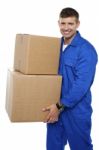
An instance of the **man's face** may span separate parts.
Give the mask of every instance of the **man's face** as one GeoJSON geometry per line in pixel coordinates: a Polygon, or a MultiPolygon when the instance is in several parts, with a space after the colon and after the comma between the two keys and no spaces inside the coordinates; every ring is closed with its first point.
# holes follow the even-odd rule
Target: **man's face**
{"type": "Polygon", "coordinates": [[[59,18],[58,24],[59,24],[60,31],[63,37],[67,40],[71,40],[74,35],[75,35],[76,31],[79,26],[79,21],[74,17],[69,17],[65,18],[59,18]]]}

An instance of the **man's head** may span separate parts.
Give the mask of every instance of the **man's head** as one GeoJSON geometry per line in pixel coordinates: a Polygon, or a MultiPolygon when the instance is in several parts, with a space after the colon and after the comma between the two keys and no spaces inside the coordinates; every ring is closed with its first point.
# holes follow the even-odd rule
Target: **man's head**
{"type": "Polygon", "coordinates": [[[71,8],[64,8],[60,13],[59,17],[59,21],[58,21],[61,34],[62,34],[67,41],[68,42],[70,42],[76,33],[77,28],[78,28],[80,23],[79,20],[79,14],[75,9],[71,8]]]}

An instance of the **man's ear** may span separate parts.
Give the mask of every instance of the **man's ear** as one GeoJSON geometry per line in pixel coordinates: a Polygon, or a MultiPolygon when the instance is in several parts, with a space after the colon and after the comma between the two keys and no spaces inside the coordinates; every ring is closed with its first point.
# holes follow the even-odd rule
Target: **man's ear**
{"type": "Polygon", "coordinates": [[[77,25],[77,29],[80,25],[80,21],[78,19],[77,25]]]}
{"type": "Polygon", "coordinates": [[[60,26],[60,21],[58,19],[58,26],[60,26]]]}

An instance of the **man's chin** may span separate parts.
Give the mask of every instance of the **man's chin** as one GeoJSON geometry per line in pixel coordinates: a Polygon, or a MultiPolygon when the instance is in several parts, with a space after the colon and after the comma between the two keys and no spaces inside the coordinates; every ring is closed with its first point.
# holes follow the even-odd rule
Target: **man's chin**
{"type": "Polygon", "coordinates": [[[63,35],[65,39],[70,39],[72,37],[69,35],[63,35]]]}

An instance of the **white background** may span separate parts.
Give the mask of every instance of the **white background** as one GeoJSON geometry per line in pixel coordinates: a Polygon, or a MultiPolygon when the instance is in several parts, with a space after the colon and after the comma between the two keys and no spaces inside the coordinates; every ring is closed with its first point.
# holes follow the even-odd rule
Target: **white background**
{"type": "MultiPolygon", "coordinates": [[[[81,24],[79,29],[82,35],[90,41],[96,48],[99,54],[99,47],[98,43],[99,39],[99,21],[98,17],[99,11],[98,4],[98,0],[82,0],[84,1],[78,0],[0,0],[0,150],[46,150],[45,146],[46,142],[46,125],[43,123],[11,123],[9,120],[5,110],[6,83],[7,69],[13,67],[13,61],[15,41],[15,35],[18,33],[24,33],[40,35],[55,36],[61,37],[59,31],[57,22],[58,20],[58,15],[62,8],[67,7],[72,7],[78,10],[80,14],[80,18],[81,24]]],[[[99,110],[99,87],[98,83],[99,69],[99,65],[97,65],[97,73],[95,79],[94,85],[92,86],[93,100],[92,106],[94,111],[92,119],[93,123],[92,132],[92,137],[94,146],[94,150],[99,150],[99,141],[98,143],[99,135],[99,116],[98,118],[99,110]]],[[[68,145],[65,150],[69,150],[68,145]]]]}

